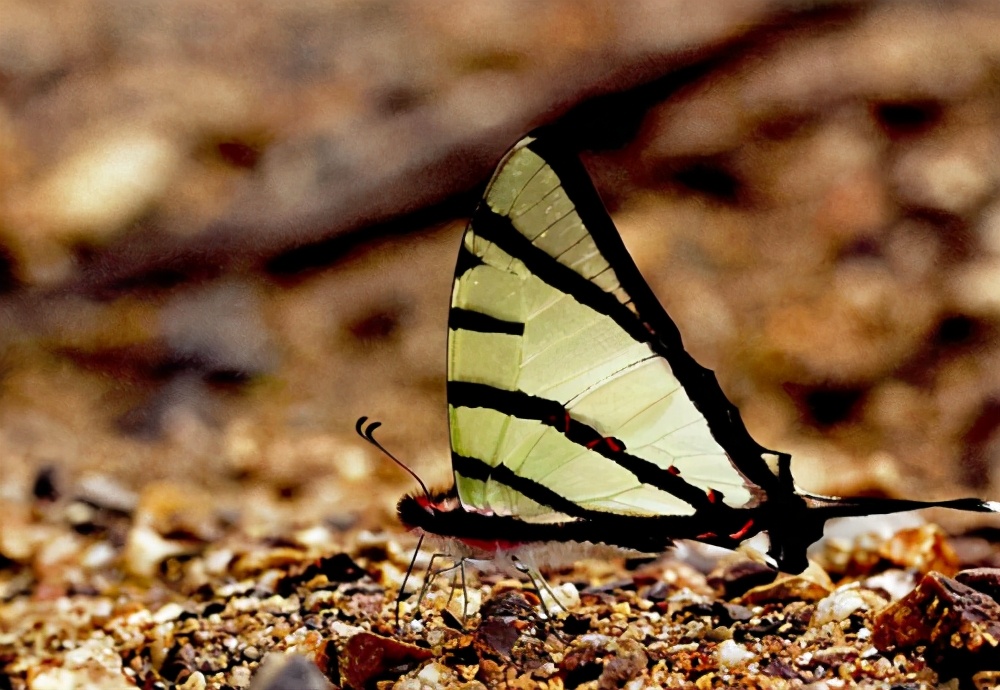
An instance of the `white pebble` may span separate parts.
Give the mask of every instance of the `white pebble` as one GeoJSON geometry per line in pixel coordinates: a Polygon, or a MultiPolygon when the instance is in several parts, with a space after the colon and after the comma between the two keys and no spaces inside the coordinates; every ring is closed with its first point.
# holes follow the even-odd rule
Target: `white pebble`
{"type": "Polygon", "coordinates": [[[117,557],[118,551],[110,543],[101,541],[92,545],[85,551],[81,560],[81,564],[86,568],[94,570],[106,567],[112,564],[117,557]]]}
{"type": "Polygon", "coordinates": [[[818,627],[830,622],[838,622],[844,620],[857,611],[867,609],[867,604],[858,589],[843,589],[834,592],[820,601],[816,606],[816,610],[811,625],[818,627]]]}
{"type": "Polygon", "coordinates": [[[731,667],[741,665],[756,656],[742,645],[737,643],[732,640],[726,640],[719,644],[717,649],[718,661],[720,667],[731,667]]]}
{"type": "Polygon", "coordinates": [[[178,619],[184,612],[184,608],[178,603],[173,602],[165,605],[155,612],[152,618],[155,623],[164,623],[178,619]]]}

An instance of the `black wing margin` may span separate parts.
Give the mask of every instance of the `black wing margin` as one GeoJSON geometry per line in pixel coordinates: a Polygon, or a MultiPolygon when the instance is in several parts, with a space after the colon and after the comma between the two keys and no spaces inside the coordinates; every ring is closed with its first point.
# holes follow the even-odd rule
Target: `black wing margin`
{"type": "Polygon", "coordinates": [[[794,493],[789,455],[764,448],[751,437],[743,422],[738,409],[725,395],[713,371],[698,364],[684,348],[680,332],[643,277],[625,246],[590,177],[575,151],[571,150],[556,132],[543,128],[531,134],[536,139],[527,146],[545,161],[556,173],[590,232],[598,248],[613,267],[622,286],[632,299],[639,319],[649,334],[648,343],[656,353],[665,358],[690,399],[705,418],[713,437],[726,452],[737,470],[768,495],[794,493]],[[774,464],[765,460],[764,455],[773,456],[774,464]]]}

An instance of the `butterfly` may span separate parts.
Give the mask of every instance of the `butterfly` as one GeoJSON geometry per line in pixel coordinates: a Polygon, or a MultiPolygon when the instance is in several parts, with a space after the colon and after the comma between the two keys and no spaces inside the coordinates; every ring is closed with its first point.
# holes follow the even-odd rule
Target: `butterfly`
{"type": "Polygon", "coordinates": [[[456,267],[448,322],[447,393],[454,484],[448,490],[407,495],[397,504],[400,521],[412,531],[437,538],[455,558],[510,559],[552,565],[609,553],[660,554],[681,538],[733,549],[763,531],[768,538],[767,558],[780,570],[798,573],[807,567],[806,549],[822,535],[826,521],[839,517],[890,513],[937,506],[977,512],[999,512],[1000,503],[971,498],[937,501],[822,496],[797,488],[791,474],[791,455],[763,447],[750,436],[735,405],[727,399],[713,372],[697,363],[684,348],[679,330],[639,272],[579,158],[555,131],[543,129],[521,140],[502,158],[463,236],[456,267]]]}

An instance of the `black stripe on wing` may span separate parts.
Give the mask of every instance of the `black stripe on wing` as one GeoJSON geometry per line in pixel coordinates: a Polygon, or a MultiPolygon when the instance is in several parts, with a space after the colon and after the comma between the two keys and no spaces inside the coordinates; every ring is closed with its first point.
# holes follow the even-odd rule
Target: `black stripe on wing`
{"type": "Polygon", "coordinates": [[[612,295],[571,268],[558,262],[549,254],[532,243],[514,227],[509,217],[497,214],[487,206],[482,206],[473,217],[470,228],[475,235],[494,244],[505,252],[521,261],[535,276],[550,286],[573,297],[576,301],[610,318],[631,337],[638,342],[654,344],[652,334],[625,305],[612,295]]]}
{"type": "Polygon", "coordinates": [[[459,329],[483,333],[492,333],[519,336],[524,334],[525,325],[520,322],[507,321],[476,311],[456,307],[452,307],[449,313],[449,328],[453,330],[459,329]]]}
{"type": "Polygon", "coordinates": [[[468,271],[484,264],[481,258],[477,256],[466,247],[464,241],[460,246],[456,264],[455,278],[459,278],[468,271]]]}
{"type": "Polygon", "coordinates": [[[742,421],[737,407],[725,396],[714,373],[696,362],[684,349],[680,332],[640,273],[605,208],[588,174],[577,156],[567,150],[551,132],[542,132],[527,146],[552,168],[597,247],[616,274],[620,284],[631,298],[639,317],[613,296],[532,244],[513,227],[509,219],[491,212],[484,203],[473,217],[472,230],[519,259],[542,280],[612,319],[635,340],[649,344],[656,353],[664,357],[688,396],[705,418],[713,436],[745,477],[766,490],[791,490],[790,478],[776,477],[760,455],[766,453],[784,456],[761,446],[751,437],[742,421]]]}
{"type": "Polygon", "coordinates": [[[603,520],[616,514],[614,513],[586,508],[566,498],[555,491],[533,480],[518,475],[505,465],[491,466],[477,458],[459,455],[453,452],[452,457],[453,470],[460,475],[482,481],[495,481],[507,487],[537,503],[574,518],[589,520],[603,520]]]}
{"type": "MultiPolygon", "coordinates": [[[[602,436],[596,429],[569,416],[565,408],[558,402],[519,391],[504,390],[485,384],[453,380],[447,383],[447,393],[449,404],[456,407],[488,408],[509,416],[527,420],[534,420],[551,427],[563,434],[567,439],[583,448],[594,451],[633,474],[638,481],[669,493],[696,508],[710,509],[717,504],[709,499],[705,491],[700,488],[690,484],[681,477],[647,460],[627,453],[625,448],[617,444],[601,443],[602,436]]],[[[492,469],[492,478],[500,481],[500,469],[510,471],[502,465],[492,469]]],[[[551,507],[556,507],[547,501],[537,501],[551,507]]],[[[571,513],[558,507],[559,512],[571,513]]]]}

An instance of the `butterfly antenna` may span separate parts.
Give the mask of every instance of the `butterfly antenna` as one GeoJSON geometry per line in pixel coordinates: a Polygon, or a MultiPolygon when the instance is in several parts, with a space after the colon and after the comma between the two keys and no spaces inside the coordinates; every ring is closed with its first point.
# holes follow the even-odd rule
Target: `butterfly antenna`
{"type": "Polygon", "coordinates": [[[414,478],[421,488],[428,500],[431,501],[431,495],[427,487],[420,477],[408,466],[397,458],[391,453],[374,437],[374,432],[383,424],[378,421],[374,421],[365,426],[369,418],[366,416],[361,416],[356,423],[356,431],[360,436],[378,449],[414,478]]]}

